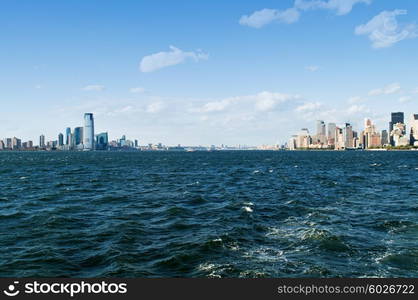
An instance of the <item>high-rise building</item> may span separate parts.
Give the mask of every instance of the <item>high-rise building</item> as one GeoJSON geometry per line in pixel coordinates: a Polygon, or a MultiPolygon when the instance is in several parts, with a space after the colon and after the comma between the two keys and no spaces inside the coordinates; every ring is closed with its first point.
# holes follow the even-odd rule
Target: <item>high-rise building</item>
{"type": "MultiPolygon", "coordinates": [[[[394,126],[398,123],[400,123],[404,124],[404,113],[402,112],[392,112],[391,115],[391,120],[389,123],[389,134],[394,130],[394,126]]],[[[392,146],[396,145],[394,143],[393,137],[394,136],[390,135],[390,143],[392,146]]]]}
{"type": "Polygon", "coordinates": [[[308,148],[311,143],[311,137],[309,134],[309,130],[306,128],[302,128],[300,133],[298,134],[296,144],[297,148],[308,148]]]}
{"type": "Polygon", "coordinates": [[[388,134],[387,130],[382,130],[381,133],[381,145],[383,146],[388,144],[389,142],[388,138],[388,134]]]}
{"type": "Polygon", "coordinates": [[[106,150],[108,146],[108,134],[107,132],[105,133],[101,133],[96,136],[96,149],[101,150],[106,150]]]}
{"type": "Polygon", "coordinates": [[[62,147],[64,144],[64,137],[62,133],[59,133],[58,138],[58,146],[62,147]]]}
{"type": "Polygon", "coordinates": [[[326,142],[326,129],[325,122],[322,120],[317,120],[316,125],[316,141],[314,142],[324,145],[326,142]]]}
{"type": "Polygon", "coordinates": [[[138,148],[138,141],[139,140],[135,139],[134,144],[135,144],[135,148],[138,148]]]}
{"type": "Polygon", "coordinates": [[[353,139],[354,139],[352,126],[351,125],[350,123],[345,123],[345,127],[343,129],[343,133],[344,145],[345,149],[354,147],[353,139]]]}
{"type": "Polygon", "coordinates": [[[84,123],[83,138],[84,150],[94,150],[94,121],[93,114],[91,113],[85,113],[84,118],[84,123]]]}
{"type": "Polygon", "coordinates": [[[5,144],[5,148],[11,150],[12,148],[12,139],[10,138],[6,138],[4,142],[5,144]]]}
{"type": "Polygon", "coordinates": [[[83,127],[78,127],[74,128],[74,140],[75,146],[77,146],[81,144],[83,144],[83,127]]]}
{"type": "Polygon", "coordinates": [[[39,146],[40,148],[44,148],[46,147],[45,142],[45,136],[43,135],[41,135],[39,139],[39,146]]]}
{"type": "Polygon", "coordinates": [[[393,129],[390,134],[391,140],[392,142],[393,140],[393,146],[406,146],[409,144],[409,140],[406,134],[405,133],[406,129],[406,125],[402,123],[397,123],[393,125],[393,129]]]}
{"type": "Polygon", "coordinates": [[[65,143],[66,145],[70,145],[71,133],[71,128],[67,127],[69,128],[66,128],[66,138],[65,143]]]}
{"type": "Polygon", "coordinates": [[[15,137],[12,140],[12,148],[13,150],[17,150],[21,149],[22,146],[21,141],[21,140],[15,137]]]}
{"type": "Polygon", "coordinates": [[[333,146],[335,145],[336,137],[336,124],[334,123],[328,123],[328,131],[327,135],[328,141],[328,145],[333,146]]]}
{"type": "Polygon", "coordinates": [[[411,116],[410,127],[411,125],[410,138],[410,144],[414,146],[418,146],[418,114],[414,114],[411,116]]]}
{"type": "Polygon", "coordinates": [[[5,148],[5,144],[3,140],[0,140],[0,150],[4,150],[5,148]]]}
{"type": "Polygon", "coordinates": [[[28,149],[29,148],[33,148],[33,140],[32,142],[31,140],[27,142],[28,149]]]}

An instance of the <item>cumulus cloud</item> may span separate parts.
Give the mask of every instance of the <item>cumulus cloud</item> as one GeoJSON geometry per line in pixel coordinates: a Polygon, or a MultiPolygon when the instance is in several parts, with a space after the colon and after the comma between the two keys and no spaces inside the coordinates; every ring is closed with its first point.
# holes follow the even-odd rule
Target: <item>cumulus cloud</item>
{"type": "Polygon", "coordinates": [[[146,91],[145,88],[141,87],[134,87],[136,88],[131,88],[129,91],[132,93],[144,93],[146,91]]]}
{"type": "Polygon", "coordinates": [[[151,72],[167,67],[172,66],[183,63],[188,60],[191,60],[196,62],[208,59],[208,54],[204,53],[200,50],[193,52],[186,52],[180,49],[170,45],[170,51],[156,53],[143,57],[140,63],[139,67],[142,72],[151,72]]]}
{"type": "Polygon", "coordinates": [[[372,48],[382,48],[389,47],[403,40],[418,37],[417,25],[413,23],[403,25],[399,25],[396,18],[398,15],[407,15],[407,10],[397,9],[393,11],[384,11],[372,18],[368,23],[360,25],[355,28],[355,34],[360,35],[367,35],[372,44],[372,48]]]}
{"type": "Polygon", "coordinates": [[[243,15],[240,19],[238,24],[256,28],[260,28],[272,22],[276,22],[290,24],[298,21],[300,14],[298,10],[294,8],[290,8],[282,11],[275,9],[268,9],[267,8],[254,12],[250,15],[243,15]]]}
{"type": "Polygon", "coordinates": [[[301,97],[297,95],[293,95],[264,91],[257,94],[227,98],[218,101],[214,101],[208,102],[202,106],[196,109],[191,109],[192,112],[208,113],[213,112],[219,112],[224,111],[228,109],[234,109],[234,110],[245,107],[246,109],[261,112],[266,112],[271,111],[277,108],[279,104],[281,104],[291,100],[299,99],[301,97]]]}
{"type": "Polygon", "coordinates": [[[296,0],[294,6],[301,10],[314,10],[318,9],[333,10],[338,15],[344,15],[350,13],[353,8],[353,6],[359,3],[369,4],[373,1],[369,0],[332,0],[324,1],[316,0],[310,1],[300,0],[296,0]]]}
{"type": "Polygon", "coordinates": [[[396,93],[400,91],[401,87],[399,83],[393,83],[379,89],[374,89],[370,91],[369,91],[368,95],[370,96],[387,95],[396,93]]]}
{"type": "Polygon", "coordinates": [[[238,24],[255,28],[260,28],[273,22],[289,24],[297,22],[300,17],[301,11],[314,10],[322,9],[335,11],[336,15],[344,15],[350,12],[355,4],[362,3],[370,4],[372,0],[332,0],[324,1],[316,0],[310,1],[300,0],[296,0],[293,7],[283,10],[265,8],[254,12],[249,15],[242,15],[238,24]]]}
{"type": "Polygon", "coordinates": [[[306,112],[315,111],[321,108],[322,106],[322,104],[318,102],[308,102],[306,103],[305,103],[296,107],[295,111],[298,112],[306,112]]]}
{"type": "Polygon", "coordinates": [[[347,113],[350,114],[368,113],[370,112],[370,109],[363,105],[356,105],[356,104],[351,106],[347,109],[347,113]]]}
{"type": "Polygon", "coordinates": [[[88,91],[102,91],[106,88],[102,85],[88,85],[84,87],[83,90],[88,91]]]}

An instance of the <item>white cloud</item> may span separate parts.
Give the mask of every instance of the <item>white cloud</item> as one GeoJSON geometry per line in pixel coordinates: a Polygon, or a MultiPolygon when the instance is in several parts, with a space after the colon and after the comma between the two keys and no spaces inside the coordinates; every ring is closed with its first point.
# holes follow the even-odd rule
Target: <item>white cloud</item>
{"type": "Polygon", "coordinates": [[[300,0],[296,0],[294,6],[301,10],[313,10],[320,9],[331,10],[335,11],[337,15],[344,15],[350,13],[354,5],[358,3],[362,3],[369,4],[373,1],[369,0],[332,0],[324,1],[316,0],[310,1],[300,0]]]}
{"type": "Polygon", "coordinates": [[[266,8],[261,10],[253,12],[250,16],[244,15],[240,18],[239,23],[241,25],[243,25],[256,28],[260,28],[272,22],[276,21],[282,23],[290,24],[298,21],[300,14],[298,10],[294,8],[290,8],[282,11],[275,9],[268,9],[266,8]]]}
{"type": "Polygon", "coordinates": [[[156,102],[149,104],[146,108],[146,112],[151,113],[157,113],[161,111],[165,108],[164,104],[161,102],[156,102]]]}
{"type": "Polygon", "coordinates": [[[315,111],[321,108],[322,106],[322,104],[318,102],[308,102],[296,107],[295,111],[298,112],[306,112],[315,111]]]}
{"type": "Polygon", "coordinates": [[[186,52],[180,49],[170,45],[170,51],[164,52],[160,52],[149,55],[143,57],[140,63],[140,67],[139,67],[142,72],[151,72],[170,66],[172,66],[183,63],[187,60],[190,59],[196,62],[208,59],[208,55],[199,50],[195,52],[186,52]]]}
{"type": "Polygon", "coordinates": [[[270,111],[276,108],[277,105],[285,102],[291,100],[297,99],[300,97],[296,95],[291,95],[278,93],[274,93],[266,91],[265,91],[253,96],[250,96],[250,98],[254,98],[256,110],[261,111],[270,111]]]}
{"type": "Polygon", "coordinates": [[[393,83],[379,89],[374,89],[370,91],[369,91],[368,95],[370,96],[387,95],[396,93],[400,91],[401,87],[399,83],[393,83]]]}
{"type": "Polygon", "coordinates": [[[305,69],[311,72],[317,72],[315,71],[319,70],[319,66],[312,65],[310,66],[305,67],[305,69]]]}
{"type": "Polygon", "coordinates": [[[88,85],[83,88],[83,90],[88,91],[102,91],[106,88],[102,85],[88,85]]]}
{"type": "Polygon", "coordinates": [[[136,88],[131,88],[129,91],[132,93],[144,93],[146,91],[145,88],[141,87],[134,87],[136,88]]]}
{"type": "Polygon", "coordinates": [[[264,91],[257,94],[253,95],[240,96],[227,98],[221,100],[208,102],[202,106],[198,108],[193,108],[188,111],[192,112],[207,113],[216,112],[220,112],[225,111],[233,108],[234,110],[245,109],[249,111],[254,110],[260,112],[264,112],[271,111],[277,108],[279,104],[281,104],[291,100],[299,99],[301,97],[298,95],[293,95],[264,91]]]}
{"type": "Polygon", "coordinates": [[[366,106],[362,105],[355,105],[357,104],[350,106],[347,111],[348,115],[349,114],[369,113],[370,111],[366,106]]]}
{"type": "Polygon", "coordinates": [[[404,26],[398,24],[396,17],[400,15],[406,15],[408,10],[397,9],[393,11],[384,11],[372,18],[368,23],[360,25],[355,28],[355,34],[360,35],[368,35],[369,39],[372,43],[372,48],[380,48],[389,47],[405,39],[418,37],[417,26],[413,23],[402,25],[404,26]]]}
{"type": "Polygon", "coordinates": [[[404,96],[402,97],[401,97],[397,100],[401,103],[403,103],[408,102],[412,100],[412,97],[410,96],[404,96]]]}
{"type": "Polygon", "coordinates": [[[249,15],[242,15],[238,24],[256,28],[260,28],[270,23],[274,22],[290,24],[297,22],[300,17],[301,11],[322,9],[333,10],[338,15],[344,15],[350,12],[355,4],[362,3],[370,4],[372,0],[332,0],[324,1],[316,0],[312,1],[296,0],[293,7],[283,10],[265,8],[254,12],[249,15]]]}

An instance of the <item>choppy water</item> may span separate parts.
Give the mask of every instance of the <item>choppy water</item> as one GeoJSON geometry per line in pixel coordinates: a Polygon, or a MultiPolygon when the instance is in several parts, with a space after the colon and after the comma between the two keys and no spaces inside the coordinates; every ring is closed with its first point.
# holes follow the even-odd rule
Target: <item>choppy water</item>
{"type": "Polygon", "coordinates": [[[0,276],[87,277],[105,276],[134,277],[327,277],[343,276],[414,277],[418,275],[418,152],[211,152],[177,153],[173,152],[111,153],[0,153],[0,276]]]}

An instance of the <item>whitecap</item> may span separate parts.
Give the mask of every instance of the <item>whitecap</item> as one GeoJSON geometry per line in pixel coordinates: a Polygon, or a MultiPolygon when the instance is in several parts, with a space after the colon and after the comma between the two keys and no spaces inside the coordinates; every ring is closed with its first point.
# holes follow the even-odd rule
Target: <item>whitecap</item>
{"type": "Polygon", "coordinates": [[[248,206],[245,206],[241,208],[243,209],[247,212],[252,213],[253,211],[253,209],[252,208],[248,206]]]}

